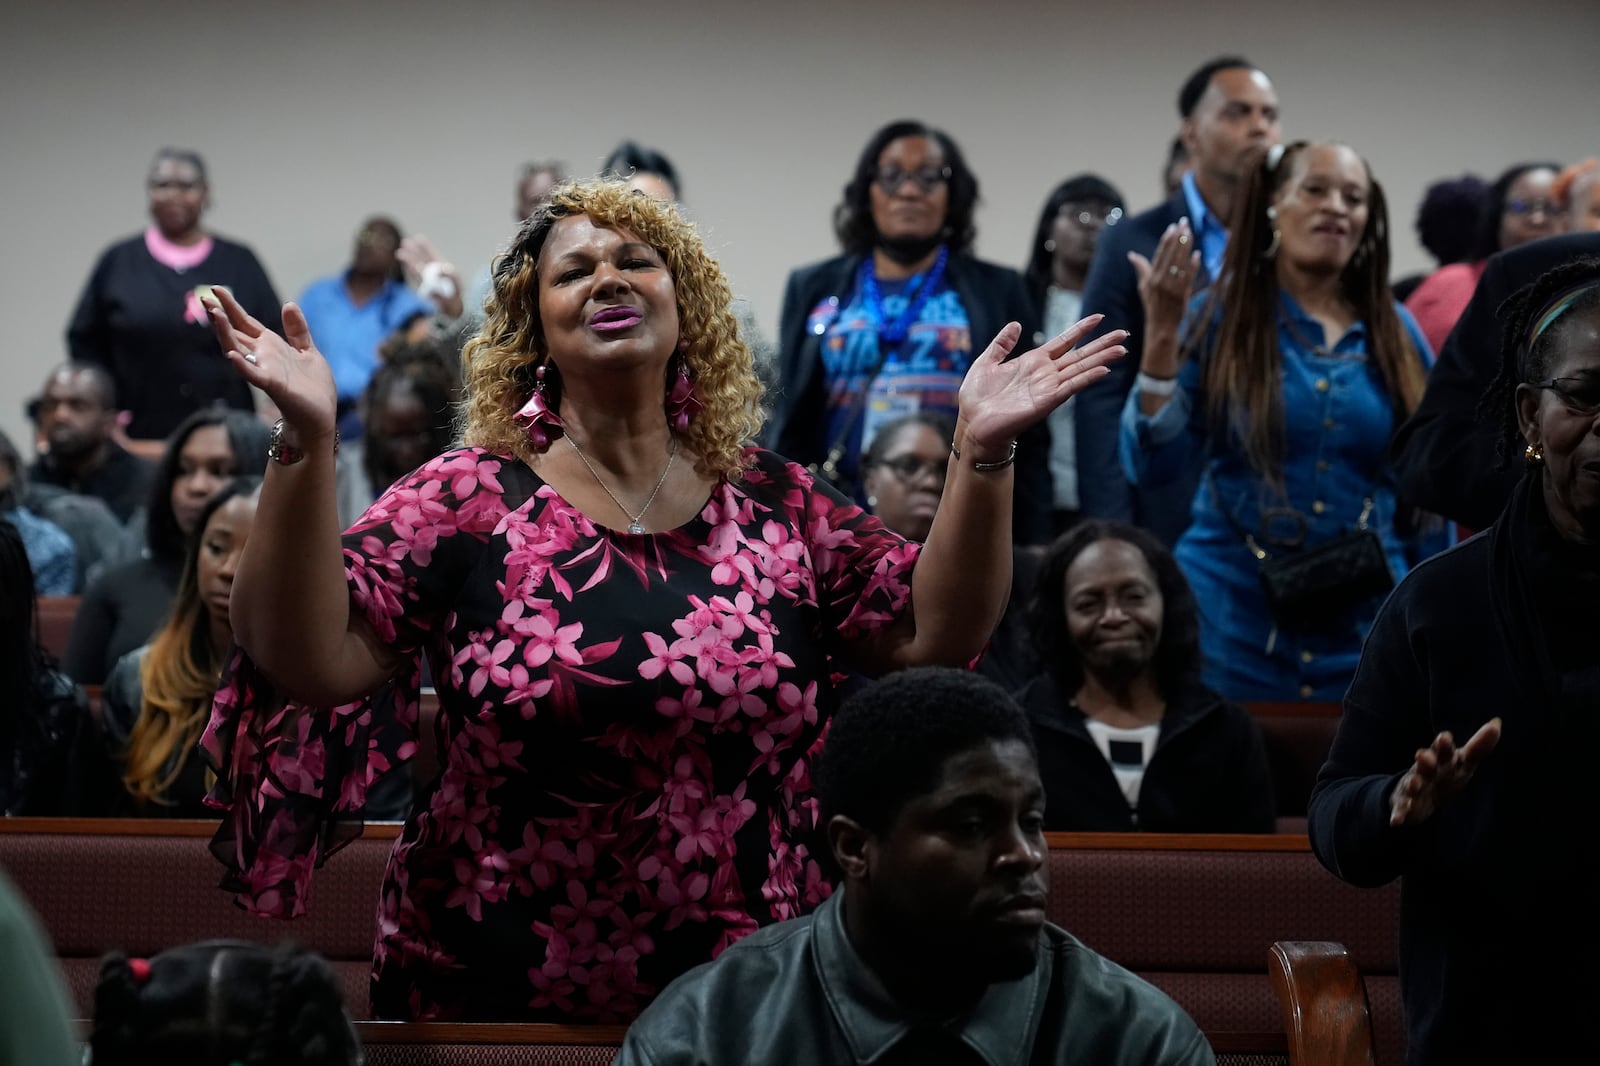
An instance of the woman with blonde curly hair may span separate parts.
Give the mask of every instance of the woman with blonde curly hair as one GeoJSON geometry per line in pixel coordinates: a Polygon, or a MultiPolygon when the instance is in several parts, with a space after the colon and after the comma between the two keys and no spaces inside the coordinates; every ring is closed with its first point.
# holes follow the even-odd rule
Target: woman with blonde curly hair
{"type": "Polygon", "coordinates": [[[1121,334],[1072,350],[1092,320],[1013,360],[1019,327],[1008,325],[966,376],[941,512],[923,547],[908,543],[795,464],[749,445],[761,426],[760,391],[721,270],[673,207],[607,182],[563,187],[522,227],[497,266],[484,329],[467,347],[464,442],[395,485],[339,540],[333,505],[334,392],[327,368],[292,305],[279,338],[223,296],[212,317],[227,357],[284,412],[253,538],[239,572],[232,606],[242,655],[218,696],[203,747],[223,778],[213,800],[231,808],[216,843],[247,908],[285,915],[303,910],[311,867],[328,849],[334,821],[358,818],[369,778],[413,750],[418,662],[425,654],[438,692],[439,778],[422,792],[394,850],[380,900],[372,998],[379,1018],[626,1021],[671,979],[757,927],[807,910],[828,891],[806,843],[814,821],[806,758],[833,712],[836,674],[968,661],[980,651],[1007,597],[1014,438],[1103,371],[1121,334]],[[398,713],[374,713],[368,693],[395,690],[398,713]]]}

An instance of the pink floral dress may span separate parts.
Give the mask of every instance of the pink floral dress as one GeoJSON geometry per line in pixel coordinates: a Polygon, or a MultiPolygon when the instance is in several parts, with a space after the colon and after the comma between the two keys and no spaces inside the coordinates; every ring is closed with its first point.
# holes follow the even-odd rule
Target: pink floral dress
{"type": "MultiPolygon", "coordinates": [[[[595,525],[516,459],[466,448],[444,454],[386,492],[343,537],[351,599],[381,637],[405,653],[426,653],[441,704],[436,729],[442,772],[420,795],[391,855],[381,890],[372,992],[379,1018],[628,1021],[670,980],[763,924],[799,915],[829,891],[808,848],[816,823],[806,764],[834,706],[834,681],[847,645],[886,626],[907,607],[916,548],[782,457],[759,451],[741,482],[719,482],[698,518],[670,532],[634,536],[595,525]]],[[[286,918],[305,912],[313,868],[356,833],[367,788],[414,753],[419,669],[369,700],[329,710],[283,704],[247,657],[237,657],[219,690],[202,748],[220,780],[210,802],[228,811],[212,849],[230,869],[224,883],[248,910],[286,918]]]]}

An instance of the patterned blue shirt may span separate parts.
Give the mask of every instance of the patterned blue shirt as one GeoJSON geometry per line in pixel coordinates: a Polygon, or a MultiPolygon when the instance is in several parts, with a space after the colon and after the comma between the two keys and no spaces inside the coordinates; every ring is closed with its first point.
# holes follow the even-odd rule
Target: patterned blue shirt
{"type": "Polygon", "coordinates": [[[76,593],[76,548],[70,536],[55,524],[34,514],[25,507],[16,507],[0,514],[0,520],[9,520],[19,533],[33,573],[36,594],[42,596],[66,596],[76,593]]]}

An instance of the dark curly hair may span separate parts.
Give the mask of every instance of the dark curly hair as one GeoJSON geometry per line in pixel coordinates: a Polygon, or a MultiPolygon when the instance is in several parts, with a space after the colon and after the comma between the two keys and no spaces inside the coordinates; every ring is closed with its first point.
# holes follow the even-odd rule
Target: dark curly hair
{"type": "Polygon", "coordinates": [[[386,447],[388,429],[382,423],[382,410],[391,395],[410,390],[431,416],[426,452],[430,458],[449,449],[455,437],[456,410],[461,398],[460,370],[453,344],[433,336],[417,341],[397,340],[386,344],[382,360],[363,392],[359,407],[369,436],[362,454],[363,471],[374,491],[380,492],[410,471],[396,468],[386,447]]]}
{"type": "Polygon", "coordinates": [[[847,254],[866,255],[876,246],[878,234],[871,210],[871,188],[877,172],[879,158],[891,142],[908,137],[925,137],[937,143],[951,172],[948,184],[949,197],[943,236],[953,254],[969,253],[976,238],[974,214],[979,197],[978,180],[969,167],[959,147],[948,134],[916,120],[898,120],[881,128],[870,138],[858,159],[852,178],[843,189],[842,198],[834,213],[834,227],[842,248],[847,254]]]}
{"type": "Polygon", "coordinates": [[[143,1066],[147,1063],[170,1062],[193,1066],[357,1066],[364,1060],[360,1042],[345,1011],[337,977],[323,957],[288,944],[272,949],[249,942],[220,940],[190,944],[165,951],[147,960],[132,960],[118,952],[104,959],[96,989],[93,1027],[90,1040],[92,1066],[143,1066]]]}
{"type": "Polygon", "coordinates": [[[1199,642],[1199,615],[1194,595],[1172,554],[1161,541],[1143,529],[1118,521],[1089,520],[1071,528],[1048,547],[1026,607],[1026,617],[1038,659],[1052,676],[1063,699],[1071,699],[1085,683],[1083,665],[1070,636],[1066,617],[1065,582],[1067,571],[1080,554],[1094,544],[1107,540],[1124,541],[1139,550],[1154,573],[1163,601],[1162,634],[1151,665],[1159,691],[1170,704],[1199,679],[1203,662],[1199,642]]]}
{"type": "Polygon", "coordinates": [[[1485,259],[1501,250],[1500,237],[1500,228],[1511,186],[1523,175],[1534,170],[1547,169],[1557,173],[1562,169],[1561,164],[1552,162],[1523,162],[1506,169],[1489,187],[1478,217],[1477,234],[1472,253],[1473,261],[1485,259]]]}
{"type": "Polygon", "coordinates": [[[1503,470],[1523,441],[1515,407],[1515,394],[1519,385],[1549,378],[1567,324],[1582,315],[1600,309],[1600,257],[1585,256],[1560,264],[1510,296],[1497,311],[1504,324],[1499,372],[1479,402],[1476,412],[1477,420],[1501,426],[1495,465],[1503,470]],[[1575,297],[1558,319],[1533,338],[1532,332],[1541,319],[1569,296],[1575,297]]]}
{"type": "Polygon", "coordinates": [[[1477,242],[1477,228],[1490,188],[1487,183],[1475,175],[1466,173],[1457,178],[1439,180],[1428,186],[1416,214],[1415,229],[1421,244],[1442,265],[1469,260],[1477,242]]]}
{"type": "Polygon", "coordinates": [[[879,836],[887,832],[901,809],[910,801],[933,790],[940,782],[946,761],[988,741],[1018,740],[1034,751],[1033,737],[1025,714],[1004,690],[982,675],[946,667],[918,667],[890,674],[853,693],[836,712],[813,770],[813,781],[820,804],[822,826],[837,814],[846,816],[879,836]]]}

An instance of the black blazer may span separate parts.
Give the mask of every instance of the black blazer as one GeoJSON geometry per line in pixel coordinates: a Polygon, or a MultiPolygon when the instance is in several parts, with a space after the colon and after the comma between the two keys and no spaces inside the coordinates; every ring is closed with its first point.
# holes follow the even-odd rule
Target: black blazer
{"type": "Polygon", "coordinates": [[[1189,212],[1182,188],[1166,202],[1102,231],[1085,285],[1081,314],[1105,314],[1099,333],[1128,329],[1127,355],[1109,365],[1110,373],[1083,391],[1076,399],[1075,422],[1080,508],[1086,516],[1130,522],[1150,530],[1170,545],[1174,544],[1188,524],[1199,473],[1198,463],[1192,475],[1156,486],[1131,486],[1122,469],[1118,453],[1121,414],[1142,360],[1144,312],[1137,288],[1137,273],[1127,257],[1130,251],[1151,258],[1165,230],[1189,212]]]}
{"type": "Polygon", "coordinates": [[[1490,259],[1469,304],[1448,337],[1430,374],[1420,405],[1398,429],[1389,448],[1403,494],[1424,509],[1444,516],[1475,530],[1492,526],[1523,471],[1521,454],[1512,454],[1504,470],[1494,470],[1501,429],[1500,417],[1481,423],[1475,417],[1477,404],[1499,371],[1504,323],[1497,312],[1507,297],[1548,270],[1580,256],[1600,254],[1600,233],[1579,233],[1541,239],[1500,253],[1490,259]]]}
{"type": "MultiPolygon", "coordinates": [[[[800,464],[820,463],[826,456],[826,397],[820,335],[807,333],[807,319],[813,309],[824,301],[848,299],[862,256],[846,255],[798,268],[788,278],[780,316],[778,374],[771,417],[764,435],[767,447],[800,464]]],[[[1023,328],[1017,351],[1027,351],[1041,323],[1021,276],[1012,269],[955,253],[949,259],[945,276],[959,295],[970,321],[974,359],[1007,322],[1017,320],[1023,328]]],[[[1020,543],[1045,543],[1049,538],[1053,491],[1048,465],[1050,432],[1042,422],[1019,439],[1014,510],[1014,539],[1020,543]]]]}

